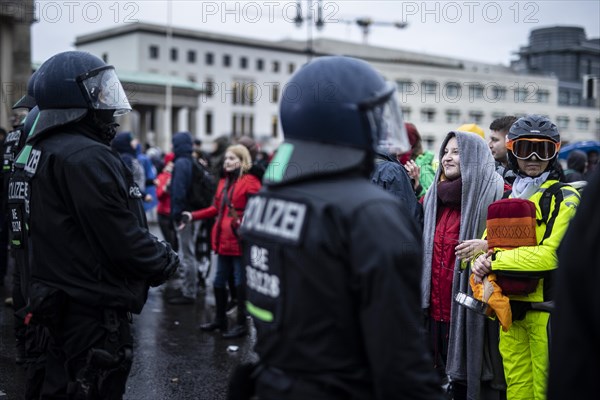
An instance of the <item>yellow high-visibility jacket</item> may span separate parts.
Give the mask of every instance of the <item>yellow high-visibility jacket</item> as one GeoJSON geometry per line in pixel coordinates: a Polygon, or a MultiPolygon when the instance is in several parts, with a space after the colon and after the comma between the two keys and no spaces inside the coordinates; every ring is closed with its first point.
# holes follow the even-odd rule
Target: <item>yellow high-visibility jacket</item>
{"type": "MultiPolygon", "coordinates": [[[[559,206],[559,210],[554,222],[550,236],[545,239],[542,245],[538,245],[543,239],[547,226],[545,223],[538,224],[536,228],[537,246],[523,246],[512,249],[496,249],[495,255],[492,259],[492,271],[521,271],[525,272],[544,271],[550,271],[558,268],[558,263],[556,251],[579,204],[580,198],[579,192],[571,186],[565,186],[561,188],[563,199],[559,206]]],[[[509,295],[510,300],[537,302],[544,301],[543,292],[544,279],[540,279],[535,291],[527,295],[509,295]]],[[[536,218],[539,222],[542,218],[542,212],[539,202],[543,192],[557,181],[553,180],[548,180],[541,185],[540,189],[528,199],[536,205],[536,218]]],[[[553,212],[556,205],[556,196],[552,196],[549,213],[549,219],[552,218],[553,212]]],[[[487,237],[487,232],[484,232],[484,237],[487,237]]]]}

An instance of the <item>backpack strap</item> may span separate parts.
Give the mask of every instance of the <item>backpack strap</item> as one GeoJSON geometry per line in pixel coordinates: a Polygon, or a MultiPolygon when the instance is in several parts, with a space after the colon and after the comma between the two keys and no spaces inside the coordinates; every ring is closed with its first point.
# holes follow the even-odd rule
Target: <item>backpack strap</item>
{"type": "Polygon", "coordinates": [[[543,237],[539,244],[542,245],[545,239],[549,237],[552,232],[553,226],[557,215],[558,215],[560,204],[564,198],[562,191],[562,187],[569,186],[561,182],[556,182],[546,189],[542,194],[539,203],[542,214],[542,219],[537,221],[538,225],[545,223],[546,225],[546,229],[543,237]],[[550,216],[550,209],[552,197],[555,197],[555,206],[550,216]]]}

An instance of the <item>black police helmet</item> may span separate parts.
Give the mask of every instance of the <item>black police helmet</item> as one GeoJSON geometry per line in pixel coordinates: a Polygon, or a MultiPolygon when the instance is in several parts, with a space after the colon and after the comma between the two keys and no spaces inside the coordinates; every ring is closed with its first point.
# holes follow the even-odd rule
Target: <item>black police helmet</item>
{"type": "Polygon", "coordinates": [[[280,103],[280,116],[285,141],[279,149],[275,157],[279,170],[274,167],[267,170],[264,180],[267,184],[277,184],[305,178],[310,175],[334,174],[352,169],[360,168],[366,174],[372,168],[374,152],[400,153],[407,151],[410,147],[400,109],[396,102],[396,86],[388,82],[369,64],[359,59],[338,56],[316,58],[296,72],[285,86],[280,103]]]}
{"type": "MultiPolygon", "coordinates": [[[[528,138],[549,139],[556,143],[560,143],[561,141],[559,132],[557,126],[548,118],[546,116],[534,114],[530,114],[520,118],[512,124],[507,135],[507,141],[513,141],[522,138],[528,138]]],[[[519,171],[517,160],[512,151],[508,151],[509,167],[515,172],[519,171]]],[[[547,170],[553,169],[558,157],[558,153],[549,163],[547,170]]]]}
{"type": "Polygon", "coordinates": [[[34,97],[34,85],[37,74],[36,70],[31,76],[28,81],[27,93],[22,97],[13,105],[13,109],[25,108],[29,110],[33,109],[36,105],[36,101],[34,97]]]}
{"type": "Polygon", "coordinates": [[[106,63],[101,59],[89,53],[80,51],[70,51],[60,53],[52,57],[43,63],[38,70],[38,75],[34,87],[34,95],[41,110],[54,109],[86,109],[91,108],[87,99],[77,79],[77,78],[90,71],[106,66],[106,63]]]}
{"type": "Polygon", "coordinates": [[[29,134],[35,126],[38,120],[39,112],[40,112],[38,106],[34,106],[29,112],[26,117],[24,122],[23,131],[24,135],[29,135],[29,134]]]}
{"type": "Polygon", "coordinates": [[[122,86],[116,75],[113,67],[108,65],[101,59],[87,52],[75,51],[68,51],[57,54],[43,63],[38,70],[33,89],[33,93],[40,110],[40,117],[37,125],[32,135],[36,136],[50,129],[72,122],[81,120],[90,109],[100,113],[110,112],[110,116],[123,114],[131,110],[130,106],[122,86]]]}
{"type": "Polygon", "coordinates": [[[378,106],[383,104],[395,94],[396,86],[388,82],[372,67],[366,62],[355,58],[335,56],[318,58],[301,68],[286,85],[282,95],[280,110],[281,121],[285,139],[294,139],[345,146],[367,150],[374,149],[377,145],[376,129],[378,116],[371,116],[370,113],[378,106]]]}

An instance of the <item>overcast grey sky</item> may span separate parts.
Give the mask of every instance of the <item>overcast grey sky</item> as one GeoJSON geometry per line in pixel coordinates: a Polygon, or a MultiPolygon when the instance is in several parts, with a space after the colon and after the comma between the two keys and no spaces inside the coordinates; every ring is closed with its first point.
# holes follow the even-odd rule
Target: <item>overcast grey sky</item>
{"type": "MultiPolygon", "coordinates": [[[[362,43],[363,33],[355,24],[346,23],[366,16],[376,22],[389,23],[400,21],[409,23],[405,30],[387,26],[372,26],[368,38],[369,44],[507,65],[519,46],[526,45],[530,31],[536,28],[560,25],[581,26],[585,28],[588,38],[600,36],[600,0],[564,1],[454,1],[342,0],[334,1],[322,0],[325,27],[319,31],[313,28],[314,38],[327,37],[362,43]]],[[[170,20],[173,26],[272,40],[290,39],[307,40],[307,22],[299,28],[292,22],[295,15],[295,1],[212,1],[174,0],[170,2],[162,0],[119,1],[113,0],[79,1],[75,0],[55,1],[35,1],[37,22],[32,29],[33,62],[42,62],[55,53],[72,49],[76,36],[101,30],[120,24],[136,21],[167,24],[170,20]]],[[[303,14],[306,18],[309,1],[302,1],[303,14]]],[[[316,16],[317,0],[312,0],[312,14],[316,16]]]]}

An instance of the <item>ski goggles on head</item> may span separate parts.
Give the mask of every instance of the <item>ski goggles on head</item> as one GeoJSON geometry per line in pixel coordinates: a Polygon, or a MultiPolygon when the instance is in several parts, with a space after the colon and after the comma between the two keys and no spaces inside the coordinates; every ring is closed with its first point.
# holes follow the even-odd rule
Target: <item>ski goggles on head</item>
{"type": "Polygon", "coordinates": [[[525,160],[530,158],[535,154],[537,158],[543,161],[547,161],[550,160],[556,156],[560,148],[560,143],[557,143],[549,139],[524,138],[520,139],[512,140],[506,142],[506,148],[512,152],[517,159],[525,160]]]}

